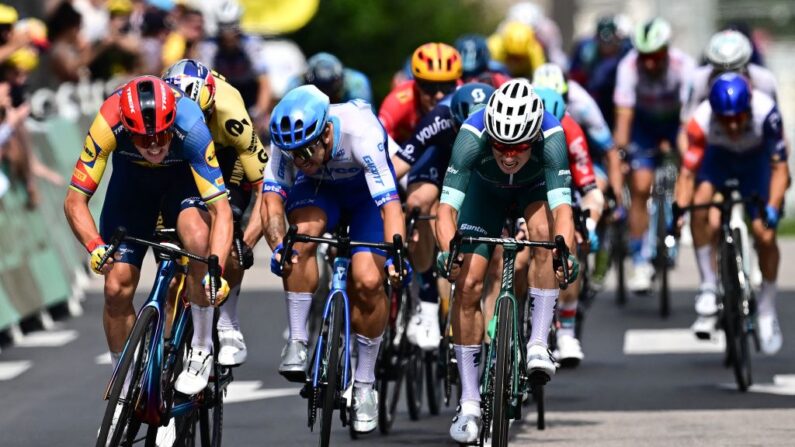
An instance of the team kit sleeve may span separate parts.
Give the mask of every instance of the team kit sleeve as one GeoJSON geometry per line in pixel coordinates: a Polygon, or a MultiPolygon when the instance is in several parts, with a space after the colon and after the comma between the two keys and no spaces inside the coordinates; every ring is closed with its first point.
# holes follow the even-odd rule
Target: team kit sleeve
{"type": "Polygon", "coordinates": [[[595,187],[596,180],[592,161],[589,153],[587,141],[583,129],[570,116],[565,115],[561,124],[563,126],[567,147],[568,157],[571,174],[574,185],[579,191],[585,192],[595,187]]]}
{"type": "Polygon", "coordinates": [[[293,170],[290,162],[272,142],[271,146],[272,150],[270,161],[266,167],[264,174],[264,179],[262,185],[262,194],[270,192],[278,194],[283,200],[287,199],[289,190],[293,182],[293,170]]]}
{"type": "Polygon", "coordinates": [[[193,177],[201,197],[207,205],[226,197],[226,189],[215,151],[215,147],[208,128],[203,120],[197,120],[186,135],[183,145],[183,149],[190,166],[193,177]]]}
{"type": "Polygon", "coordinates": [[[387,134],[374,115],[368,109],[366,113],[371,116],[361,122],[366,128],[363,135],[357,139],[358,144],[352,150],[353,157],[363,170],[365,179],[372,198],[379,207],[391,201],[399,200],[396,180],[387,149],[387,134]]]}
{"type": "Polygon", "coordinates": [[[613,98],[616,107],[630,108],[634,108],[636,101],[637,69],[635,65],[635,58],[631,52],[619,61],[616,77],[616,83],[613,98]]]}
{"type": "Polygon", "coordinates": [[[770,154],[771,163],[784,162],[788,161],[787,145],[784,136],[781,116],[777,106],[773,106],[765,119],[763,126],[763,138],[765,150],[770,154]]]}
{"type": "Polygon", "coordinates": [[[576,107],[582,119],[584,129],[579,129],[585,131],[600,153],[604,154],[615,146],[612,137],[612,133],[601,111],[592,96],[581,87],[578,86],[578,90],[583,94],[578,95],[580,98],[576,107]]]}
{"type": "Polygon", "coordinates": [[[562,129],[559,125],[551,127],[544,131],[544,145],[542,162],[547,190],[547,198],[550,209],[554,209],[562,205],[571,205],[571,186],[572,178],[570,169],[565,137],[562,129]]]}
{"type": "Polygon", "coordinates": [[[440,202],[451,206],[458,212],[464,202],[472,170],[481,152],[483,143],[483,131],[465,122],[460,130],[454,143],[450,159],[444,179],[440,202]]]}
{"type": "Polygon", "coordinates": [[[253,185],[258,185],[263,179],[263,173],[268,160],[268,156],[265,148],[254,129],[253,122],[248,113],[240,93],[225,81],[218,81],[220,95],[216,94],[216,111],[223,136],[223,140],[234,148],[241,162],[247,180],[253,185]]]}
{"type": "Polygon", "coordinates": [[[91,197],[97,189],[105,170],[109,156],[116,149],[117,143],[113,128],[120,125],[118,106],[118,95],[114,94],[104,102],[99,112],[92,123],[85,139],[83,149],[74,169],[70,183],[70,188],[87,196],[91,197]]]}

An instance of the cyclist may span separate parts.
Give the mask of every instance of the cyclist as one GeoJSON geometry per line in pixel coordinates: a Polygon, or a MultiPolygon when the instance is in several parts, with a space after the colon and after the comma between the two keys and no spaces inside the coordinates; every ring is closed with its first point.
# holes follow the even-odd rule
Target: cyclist
{"type": "Polygon", "coordinates": [[[706,49],[705,56],[708,63],[697,68],[694,72],[690,83],[688,101],[682,112],[683,123],[688,121],[696,107],[708,97],[710,84],[722,73],[731,71],[740,73],[750,80],[754,89],[759,90],[776,100],[777,96],[777,83],[774,75],[770,70],[762,66],[750,62],[753,50],[750,40],[739,31],[731,30],[725,30],[717,33],[711,37],[706,49]]]}
{"type": "Polygon", "coordinates": [[[542,7],[530,1],[522,1],[514,4],[509,8],[506,14],[505,22],[516,21],[524,23],[532,27],[535,33],[537,39],[544,49],[546,57],[546,59],[563,67],[568,67],[568,58],[566,54],[563,50],[563,42],[560,29],[556,22],[547,16],[542,7]]]}
{"type": "Polygon", "coordinates": [[[420,118],[426,114],[445,96],[453,91],[459,85],[462,74],[462,67],[461,56],[455,48],[443,43],[427,43],[417,48],[414,52],[411,59],[411,71],[414,78],[399,85],[390,92],[383,102],[379,111],[378,116],[389,136],[402,145],[410,138],[420,118]]]}
{"type": "MultiPolygon", "coordinates": [[[[398,159],[397,163],[409,165],[407,196],[406,203],[409,210],[418,207],[423,215],[435,214],[437,208],[441,187],[455,138],[464,120],[475,107],[484,105],[495,89],[488,85],[477,83],[470,83],[462,86],[439,102],[436,107],[420,120],[413,135],[392,158],[398,159]]],[[[420,221],[416,223],[417,237],[410,235],[409,248],[414,266],[419,273],[421,279],[419,293],[421,303],[419,312],[413,316],[407,329],[407,336],[411,342],[423,349],[430,350],[437,348],[440,340],[440,332],[438,316],[439,296],[433,268],[435,244],[433,221],[420,221]]]]}
{"type": "Polygon", "coordinates": [[[631,40],[622,32],[616,16],[606,16],[598,19],[595,35],[583,39],[575,44],[569,71],[569,77],[587,89],[588,93],[594,98],[610,128],[614,125],[615,107],[613,101],[617,69],[619,62],[632,48],[631,40]]]}
{"type": "MultiPolygon", "coordinates": [[[[782,213],[784,194],[787,188],[789,175],[786,144],[783,136],[781,116],[773,99],[761,91],[752,89],[746,78],[736,73],[724,73],[717,78],[711,87],[709,98],[700,104],[687,124],[688,146],[676,190],[676,203],[679,207],[708,202],[727,179],[737,178],[742,196],[758,195],[766,204],[763,211],[753,204],[747,207],[763,277],[758,308],[758,331],[763,352],[772,355],[781,349],[782,339],[775,308],[776,280],[780,259],[776,238],[776,227],[782,213]]],[[[691,228],[701,279],[700,291],[696,298],[695,307],[698,317],[692,328],[702,338],[709,337],[717,321],[718,306],[716,299],[717,280],[714,265],[716,228],[711,225],[706,209],[692,212],[691,228]]],[[[677,219],[677,225],[682,226],[681,219],[677,219]]],[[[681,214],[675,206],[675,214],[681,214]]]]}
{"type": "Polygon", "coordinates": [[[464,82],[483,82],[497,88],[505,82],[510,79],[504,66],[492,60],[486,38],[478,34],[466,34],[458,38],[455,42],[455,48],[460,53],[462,58],[463,78],[464,82]]]}
{"type": "Polygon", "coordinates": [[[496,33],[489,37],[488,44],[491,56],[494,60],[504,64],[512,77],[523,77],[528,78],[532,76],[533,70],[546,62],[543,46],[537,41],[532,26],[516,21],[508,21],[496,33]]]}
{"type": "MultiPolygon", "coordinates": [[[[562,234],[570,247],[573,241],[573,231],[570,187],[571,179],[563,132],[557,119],[544,111],[542,103],[527,80],[515,79],[504,84],[491,96],[485,109],[478,110],[465,121],[456,139],[444,181],[436,231],[441,250],[437,258],[437,267],[443,270],[449,256],[450,242],[458,228],[466,235],[499,236],[510,206],[517,205],[528,223],[530,239],[550,240],[552,234],[562,234]],[[547,219],[550,208],[553,221],[547,219]]],[[[449,279],[456,282],[452,320],[456,343],[454,347],[462,386],[461,405],[449,431],[453,439],[462,443],[474,442],[478,436],[481,424],[478,362],[484,330],[480,300],[491,251],[485,246],[464,246],[462,267],[454,269],[449,279]]],[[[558,294],[556,279],[551,267],[552,255],[544,250],[533,250],[535,266],[530,295],[534,302],[533,329],[527,348],[528,369],[552,375],[556,370],[547,348],[547,338],[558,294]]],[[[576,277],[577,261],[570,257],[572,278],[576,277]]]]}
{"type": "MultiPolygon", "coordinates": [[[[328,97],[314,86],[308,85],[290,90],[274,109],[270,124],[272,144],[275,148],[263,185],[263,217],[267,241],[273,250],[271,271],[283,278],[289,318],[289,339],[283,351],[279,372],[290,381],[305,382],[308,361],[306,324],[313,292],[318,287],[318,273],[315,253],[317,244],[297,244],[294,253],[283,253],[281,241],[285,233],[285,210],[290,223],[297,225],[299,232],[318,236],[337,225],[342,213],[350,214],[351,239],[372,242],[392,240],[393,234],[405,234],[404,222],[395,179],[386,150],[387,139],[383,129],[368,103],[358,100],[330,106],[328,97]],[[280,265],[281,256],[291,256],[291,262],[283,272],[280,265]],[[292,178],[292,166],[301,171],[292,178]]],[[[352,301],[351,320],[358,350],[358,361],[354,377],[353,404],[353,429],[361,433],[375,430],[378,414],[377,394],[374,389],[376,361],[388,311],[383,282],[383,267],[387,264],[393,281],[397,274],[390,260],[386,262],[384,253],[376,250],[353,248],[349,293],[352,301]]]]}
{"type": "MultiPolygon", "coordinates": [[[[166,70],[162,77],[168,84],[180,89],[183,93],[198,104],[202,110],[215,145],[219,164],[227,187],[235,221],[239,225],[244,212],[255,195],[251,216],[256,216],[249,221],[242,236],[242,249],[244,268],[248,268],[254,262],[251,251],[262,235],[260,212],[260,194],[263,171],[268,159],[266,151],[254,129],[252,120],[249,116],[239,92],[226,81],[224,77],[212,71],[197,61],[186,59],[177,62],[166,70]]],[[[221,365],[230,366],[243,364],[247,357],[247,349],[240,328],[237,307],[243,275],[239,260],[230,258],[224,269],[226,279],[230,287],[230,295],[221,309],[217,325],[220,348],[218,354],[218,360],[221,365]]],[[[233,256],[238,253],[233,249],[233,256]]]]}
{"type": "Polygon", "coordinates": [[[616,125],[614,131],[614,139],[617,147],[627,151],[630,167],[630,185],[631,203],[629,215],[629,239],[634,269],[627,282],[627,289],[637,292],[649,291],[654,270],[649,260],[651,250],[643,246],[649,219],[646,203],[650,196],[655,168],[659,161],[661,150],[670,150],[676,143],[681,109],[686,97],[686,82],[693,70],[694,62],[692,58],[676,48],[670,47],[671,26],[662,18],[655,18],[638,26],[634,36],[634,48],[619,62],[614,100],[616,108],[616,125]]]}
{"type": "Polygon", "coordinates": [[[307,62],[307,70],[302,76],[298,76],[291,79],[288,90],[301,85],[310,84],[314,85],[330,98],[331,103],[340,103],[355,99],[360,99],[372,103],[372,91],[369,79],[364,73],[344,66],[337,57],[329,53],[322,52],[314,55],[307,62]]]}
{"type": "MultiPolygon", "coordinates": [[[[216,254],[223,266],[230,251],[232,238],[232,215],[211,137],[198,106],[192,101],[157,77],[143,76],[132,80],[105,100],[90,128],[80,157],[74,170],[64,206],[67,219],[75,235],[91,255],[90,266],[94,272],[105,276],[105,301],[103,321],[114,370],[135,319],[132,301],[147,247],[122,241],[116,258],[111,258],[101,270],[99,264],[108,249],[107,242],[118,226],[125,226],[131,236],[149,238],[153,234],[159,211],[163,213],[166,225],[175,225],[182,243],[188,251],[201,255],[216,254]],[[112,152],[113,169],[97,232],[88,204],[102,177],[112,152]]],[[[177,391],[191,396],[206,388],[212,364],[212,329],[213,311],[209,304],[206,267],[191,262],[187,284],[194,330],[186,365],[175,384],[177,391]]],[[[222,277],[220,300],[228,293],[228,286],[222,277]]]]}

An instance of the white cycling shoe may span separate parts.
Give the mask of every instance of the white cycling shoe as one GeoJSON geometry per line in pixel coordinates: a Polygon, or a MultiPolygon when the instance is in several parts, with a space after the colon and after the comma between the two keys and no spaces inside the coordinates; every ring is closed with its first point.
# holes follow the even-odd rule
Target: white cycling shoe
{"type": "Polygon", "coordinates": [[[547,347],[536,344],[532,344],[527,347],[527,368],[530,373],[536,372],[542,372],[546,374],[550,377],[554,375],[556,371],[556,366],[547,347]]]}
{"type": "Polygon", "coordinates": [[[767,355],[773,355],[779,352],[783,343],[783,339],[776,313],[772,312],[760,313],[757,318],[760,347],[763,353],[767,355]]]}
{"type": "Polygon", "coordinates": [[[155,443],[157,447],[172,447],[176,440],[176,436],[175,419],[171,418],[167,426],[163,427],[159,427],[156,434],[156,438],[155,443]]]}
{"type": "MultiPolygon", "coordinates": [[[[453,417],[450,429],[450,435],[453,440],[462,444],[474,444],[478,442],[480,433],[482,426],[482,419],[481,415],[471,414],[465,411],[461,404],[457,409],[457,414],[453,417]]],[[[479,404],[468,401],[463,404],[477,405],[479,404]]]]}
{"type": "Polygon", "coordinates": [[[572,368],[577,367],[584,357],[580,342],[575,336],[567,335],[557,335],[557,348],[553,356],[561,366],[563,368],[572,368]]]}
{"type": "Polygon", "coordinates": [[[247,358],[247,348],[242,334],[239,330],[233,329],[218,330],[218,336],[220,348],[218,354],[218,359],[220,365],[227,366],[238,366],[244,363],[247,358]]]}
{"type": "Polygon", "coordinates": [[[712,334],[716,331],[718,318],[717,317],[718,309],[716,291],[714,286],[710,284],[702,284],[695,299],[695,309],[698,316],[691,328],[697,338],[703,340],[708,340],[712,338],[712,334]]]}
{"type": "Polygon", "coordinates": [[[352,422],[354,431],[360,433],[368,433],[373,431],[377,428],[378,418],[378,395],[376,391],[373,387],[358,387],[354,386],[353,393],[353,409],[352,422]]]}
{"type": "Polygon", "coordinates": [[[652,280],[654,269],[650,263],[644,263],[635,265],[630,276],[627,281],[627,289],[634,293],[646,293],[651,290],[652,280]]]}
{"type": "Polygon", "coordinates": [[[187,357],[186,366],[178,377],[174,386],[177,391],[186,395],[194,395],[200,392],[207,386],[213,363],[213,356],[209,350],[202,350],[191,348],[187,357]]]}
{"type": "Polygon", "coordinates": [[[415,314],[411,319],[408,325],[406,335],[409,341],[425,351],[431,351],[439,347],[441,337],[438,318],[438,313],[439,305],[435,303],[420,302],[420,311],[415,314]]]}

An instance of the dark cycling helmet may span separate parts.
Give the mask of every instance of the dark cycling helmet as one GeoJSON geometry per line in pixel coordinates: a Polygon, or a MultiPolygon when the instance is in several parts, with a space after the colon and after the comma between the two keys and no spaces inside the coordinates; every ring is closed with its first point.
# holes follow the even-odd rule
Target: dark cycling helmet
{"type": "Polygon", "coordinates": [[[735,73],[724,73],[717,78],[713,83],[710,91],[709,100],[713,113],[722,116],[734,116],[751,110],[751,89],[746,78],[739,74],[735,73]]]}
{"type": "Polygon", "coordinates": [[[451,99],[450,109],[455,125],[460,127],[470,114],[474,112],[479,106],[485,106],[489,98],[496,89],[489,85],[481,83],[468,83],[456,90],[451,99]]]}
{"type": "Polygon", "coordinates": [[[541,99],[544,105],[544,110],[555,116],[559,121],[563,119],[566,111],[566,104],[563,97],[557,92],[551,88],[538,86],[534,86],[535,92],[541,99]]]}
{"type": "Polygon", "coordinates": [[[130,81],[122,89],[119,103],[121,120],[124,128],[134,135],[157,136],[169,130],[175,121],[176,113],[176,100],[172,88],[164,81],[154,76],[141,76],[130,81]]]}
{"type": "Polygon", "coordinates": [[[344,67],[338,58],[329,53],[323,52],[313,55],[307,62],[308,65],[305,77],[306,82],[315,86],[324,93],[329,96],[337,96],[342,89],[343,85],[344,67]]]}
{"type": "Polygon", "coordinates": [[[487,70],[489,62],[491,58],[486,39],[484,36],[476,34],[467,34],[458,38],[455,42],[455,47],[461,55],[462,59],[463,77],[474,77],[487,70]]]}
{"type": "Polygon", "coordinates": [[[215,100],[216,84],[211,70],[207,67],[197,61],[190,59],[182,59],[171,66],[162,74],[162,79],[167,83],[181,90],[191,99],[197,103],[204,112],[212,110],[215,100]]]}
{"type": "Polygon", "coordinates": [[[596,32],[595,34],[598,41],[605,42],[613,42],[620,39],[619,29],[614,16],[605,16],[598,19],[596,27],[596,32]]]}
{"type": "Polygon", "coordinates": [[[313,85],[303,85],[290,90],[275,107],[271,114],[270,127],[272,141],[280,150],[291,151],[306,146],[316,140],[321,134],[327,122],[330,105],[329,97],[313,85]]]}

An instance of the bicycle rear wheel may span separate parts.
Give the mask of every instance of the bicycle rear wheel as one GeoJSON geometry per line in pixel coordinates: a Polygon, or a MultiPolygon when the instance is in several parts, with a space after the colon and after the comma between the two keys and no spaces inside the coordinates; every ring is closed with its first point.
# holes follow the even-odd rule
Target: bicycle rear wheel
{"type": "Polygon", "coordinates": [[[329,446],[333,412],[336,405],[340,377],[339,373],[340,363],[340,341],[342,334],[342,328],[344,316],[344,299],[340,293],[335,293],[331,298],[331,313],[325,336],[326,344],[326,349],[324,354],[325,360],[325,382],[323,386],[322,401],[321,435],[320,446],[325,447],[329,446]]]}
{"type": "Polygon", "coordinates": [[[410,420],[415,421],[419,420],[422,407],[423,395],[423,374],[424,358],[422,350],[420,348],[409,343],[406,343],[406,357],[405,361],[406,371],[406,394],[408,411],[410,420]]]}
{"type": "Polygon", "coordinates": [[[424,368],[429,413],[432,415],[438,415],[440,412],[440,406],[442,395],[441,377],[438,370],[439,364],[438,355],[438,351],[433,351],[429,352],[425,352],[423,356],[424,368]]]}
{"type": "Polygon", "coordinates": [[[627,249],[625,237],[626,227],[625,223],[616,223],[612,229],[612,236],[611,247],[613,252],[612,261],[616,269],[616,303],[620,306],[626,305],[626,283],[625,260],[627,253],[627,249]]]}
{"type": "Polygon", "coordinates": [[[493,413],[491,436],[492,446],[497,447],[508,446],[508,428],[511,411],[508,406],[513,405],[512,375],[514,366],[514,358],[512,354],[513,343],[513,308],[511,300],[507,298],[502,298],[498,307],[497,336],[496,342],[492,339],[492,343],[496,343],[496,363],[494,380],[493,413]]]}
{"type": "Polygon", "coordinates": [[[668,250],[665,242],[667,235],[666,208],[664,197],[660,196],[655,199],[656,203],[655,206],[657,215],[656,230],[656,253],[655,260],[656,274],[660,276],[660,317],[667,318],[670,314],[670,306],[669,275],[668,250]]]}
{"type": "Polygon", "coordinates": [[[145,377],[145,372],[151,360],[149,352],[157,324],[157,311],[151,307],[145,307],[137,319],[119,362],[119,366],[109,394],[108,401],[96,445],[98,447],[131,445],[134,441],[141,424],[135,415],[135,405],[139,403],[145,377]],[[131,374],[128,388],[124,390],[125,377],[131,374]],[[122,403],[117,419],[114,424],[114,417],[117,411],[118,402],[122,403]]]}
{"type": "Polygon", "coordinates": [[[723,289],[723,325],[726,338],[727,353],[739,390],[745,392],[752,383],[749,335],[744,323],[746,317],[742,308],[743,302],[741,283],[739,275],[743,274],[741,257],[739,257],[741,240],[736,229],[733,235],[734,245],[724,242],[721,253],[721,281],[723,289]]]}

